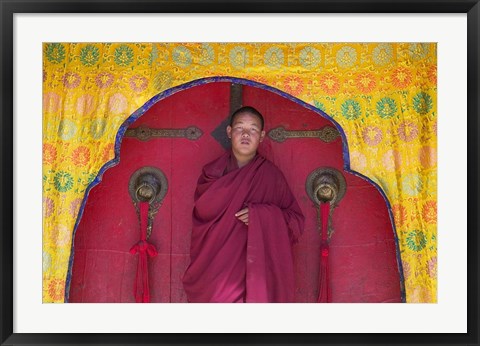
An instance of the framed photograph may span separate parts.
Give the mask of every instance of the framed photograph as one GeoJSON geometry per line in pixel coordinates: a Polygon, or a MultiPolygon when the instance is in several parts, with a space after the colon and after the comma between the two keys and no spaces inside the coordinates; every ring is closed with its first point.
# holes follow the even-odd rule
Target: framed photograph
{"type": "MultiPolygon", "coordinates": [[[[1,344],[272,344],[421,344],[478,345],[478,238],[477,234],[479,77],[479,1],[390,2],[386,1],[242,2],[133,2],[1,1],[2,178],[1,331],[1,344]],[[243,301],[256,304],[187,304],[225,295],[225,287],[206,299],[205,292],[186,289],[189,278],[213,275],[208,266],[185,278],[189,257],[191,213],[197,174],[185,174],[185,159],[195,173],[226,149],[235,130],[229,117],[241,105],[252,105],[266,131],[257,151],[280,168],[307,220],[304,235],[292,248],[294,286],[252,295],[247,277],[243,301]],[[376,208],[365,190],[354,199],[350,187],[363,188],[364,181],[386,207],[376,208]],[[326,159],[322,170],[310,158],[329,147],[341,159],[326,159]],[[331,209],[324,207],[330,192],[341,200],[347,188],[343,209],[330,200],[331,209]],[[130,223],[141,230],[120,238],[118,229],[130,223]],[[262,304],[279,292],[289,304],[262,304]],[[319,174],[329,181],[321,196],[319,174]],[[147,168],[149,157],[165,164],[147,168]],[[109,202],[93,199],[102,190],[109,202]],[[90,232],[102,222],[105,233],[90,232]],[[336,267],[329,278],[328,257],[336,267]],[[300,146],[303,161],[292,154],[300,146]],[[127,269],[128,276],[110,275],[127,269]],[[374,223],[380,213],[387,222],[374,223]],[[155,136],[158,151],[148,141],[155,136]],[[128,175],[119,170],[122,166],[132,170],[128,175]],[[340,223],[348,232],[335,232],[340,223]],[[132,142],[136,151],[124,152],[132,142]],[[157,230],[168,230],[168,237],[159,234],[157,230]],[[163,192],[150,199],[149,192],[163,192]],[[119,251],[114,242],[126,244],[119,251]]],[[[289,273],[286,247],[278,257],[269,253],[265,268],[281,267],[276,273],[289,273]]],[[[244,165],[239,148],[252,142],[232,143],[237,168],[244,165]]],[[[253,223],[256,205],[245,204],[253,223]]],[[[260,274],[259,266],[247,265],[247,272],[260,274]]],[[[250,222],[241,215],[237,218],[243,228],[250,222]]],[[[253,138],[252,130],[244,130],[241,136],[253,138]]],[[[247,227],[253,240],[255,226],[247,227]]],[[[263,225],[263,242],[269,239],[263,225]]],[[[258,209],[270,216],[271,209],[258,209]]]]}

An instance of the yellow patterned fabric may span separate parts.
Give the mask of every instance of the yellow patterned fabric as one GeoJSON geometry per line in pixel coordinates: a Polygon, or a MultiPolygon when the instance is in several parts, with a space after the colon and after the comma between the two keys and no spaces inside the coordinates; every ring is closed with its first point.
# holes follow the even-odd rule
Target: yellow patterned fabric
{"type": "Polygon", "coordinates": [[[214,76],[225,76],[249,79],[277,88],[323,110],[342,126],[347,138],[352,169],[370,178],[383,189],[391,204],[402,258],[407,302],[437,302],[437,133],[437,76],[436,43],[171,43],[44,43],[43,48],[43,302],[63,303],[74,227],[85,190],[103,165],[114,157],[115,136],[123,121],[158,93],[197,79],[214,76]]]}

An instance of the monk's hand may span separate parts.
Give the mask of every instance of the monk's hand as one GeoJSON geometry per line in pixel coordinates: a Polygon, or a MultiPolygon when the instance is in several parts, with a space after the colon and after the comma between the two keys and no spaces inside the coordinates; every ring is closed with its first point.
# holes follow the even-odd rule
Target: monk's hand
{"type": "Polygon", "coordinates": [[[248,211],[249,211],[248,207],[238,211],[235,215],[236,218],[237,216],[237,219],[243,222],[248,226],[248,211]]]}

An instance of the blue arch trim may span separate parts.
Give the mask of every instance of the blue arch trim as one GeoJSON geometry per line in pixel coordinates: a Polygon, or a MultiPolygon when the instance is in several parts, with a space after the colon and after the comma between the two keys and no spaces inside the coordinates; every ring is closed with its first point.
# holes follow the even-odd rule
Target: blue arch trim
{"type": "Polygon", "coordinates": [[[68,303],[72,275],[72,271],[74,255],[74,241],[76,232],[84,211],[90,190],[101,182],[104,172],[120,163],[120,149],[122,140],[128,127],[150,109],[154,105],[158,102],[174,94],[192,87],[219,82],[226,82],[239,84],[258,88],[272,92],[316,113],[333,123],[340,134],[342,138],[342,152],[344,163],[344,170],[365,180],[374,186],[380,193],[387,205],[391,224],[393,229],[396,248],[396,256],[400,279],[401,296],[402,302],[406,302],[406,296],[402,261],[400,254],[399,241],[395,225],[393,219],[393,215],[391,205],[386,195],[381,187],[374,181],[358,172],[351,169],[347,138],[343,129],[333,118],[323,111],[308,103],[276,88],[261,83],[246,79],[234,77],[222,76],[217,77],[210,77],[198,79],[166,90],[154,96],[138,109],[123,122],[118,131],[115,138],[114,150],[115,154],[114,158],[103,165],[100,169],[96,177],[89,185],[85,191],[84,197],[74,227],[72,235],[72,243],[66,280],[64,301],[68,303]]]}

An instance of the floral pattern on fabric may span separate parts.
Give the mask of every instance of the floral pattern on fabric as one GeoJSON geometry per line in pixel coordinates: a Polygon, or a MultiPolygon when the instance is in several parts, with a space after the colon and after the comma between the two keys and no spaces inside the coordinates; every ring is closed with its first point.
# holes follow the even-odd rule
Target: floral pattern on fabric
{"type": "Polygon", "coordinates": [[[407,302],[437,302],[437,68],[436,43],[237,43],[44,43],[42,72],[43,88],[43,200],[43,302],[60,303],[64,301],[66,279],[73,232],[85,191],[103,165],[114,157],[115,136],[122,122],[154,96],[168,89],[205,77],[224,76],[247,79],[281,90],[325,112],[341,125],[348,143],[350,168],[369,178],[382,188],[390,204],[398,238],[405,282],[407,302]]]}

